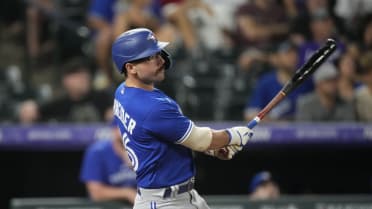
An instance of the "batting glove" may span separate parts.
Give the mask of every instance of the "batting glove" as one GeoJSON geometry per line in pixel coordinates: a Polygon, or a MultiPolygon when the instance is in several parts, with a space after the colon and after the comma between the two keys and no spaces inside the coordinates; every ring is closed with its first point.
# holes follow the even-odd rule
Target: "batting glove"
{"type": "Polygon", "coordinates": [[[247,127],[243,126],[236,126],[238,127],[234,127],[227,129],[226,130],[226,131],[229,135],[229,144],[227,145],[237,145],[243,147],[253,135],[253,131],[247,127]]]}
{"type": "Polygon", "coordinates": [[[242,150],[242,147],[237,145],[230,145],[219,149],[213,150],[209,150],[205,152],[204,153],[211,156],[215,157],[221,160],[231,160],[235,155],[237,153],[242,150]]]}

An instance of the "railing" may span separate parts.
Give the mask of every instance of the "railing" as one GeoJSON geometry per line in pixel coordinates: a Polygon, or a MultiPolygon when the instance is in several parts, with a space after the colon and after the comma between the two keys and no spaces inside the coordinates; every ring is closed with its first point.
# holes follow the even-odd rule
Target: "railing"
{"type": "MultiPolygon", "coordinates": [[[[254,129],[255,133],[253,138],[248,144],[247,148],[255,148],[265,146],[282,145],[286,146],[312,144],[318,145],[357,146],[372,146],[372,124],[344,123],[314,123],[310,124],[284,123],[282,124],[262,124],[254,129]]],[[[40,124],[38,125],[28,126],[6,125],[0,126],[0,149],[17,149],[40,150],[78,150],[83,149],[88,145],[97,140],[107,139],[111,138],[111,132],[110,127],[100,124],[40,124]]],[[[240,122],[198,122],[197,125],[208,126],[218,129],[245,124],[240,122]]]]}
{"type": "MultiPolygon", "coordinates": [[[[205,198],[211,209],[372,209],[372,196],[368,195],[343,195],[341,196],[285,196],[280,198],[280,199],[268,201],[253,201],[249,200],[248,196],[206,196],[205,198]]],[[[16,198],[11,200],[10,209],[35,209],[39,208],[48,209],[71,209],[75,208],[84,209],[131,209],[132,207],[128,204],[117,202],[94,203],[85,198],[16,198]]]]}

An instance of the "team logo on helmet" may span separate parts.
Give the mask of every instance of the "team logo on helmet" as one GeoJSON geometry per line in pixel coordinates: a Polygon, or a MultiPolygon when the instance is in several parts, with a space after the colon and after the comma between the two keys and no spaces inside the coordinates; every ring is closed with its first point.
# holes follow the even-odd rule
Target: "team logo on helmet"
{"type": "Polygon", "coordinates": [[[150,33],[147,38],[147,40],[153,40],[156,44],[157,40],[153,33],[150,33]]]}

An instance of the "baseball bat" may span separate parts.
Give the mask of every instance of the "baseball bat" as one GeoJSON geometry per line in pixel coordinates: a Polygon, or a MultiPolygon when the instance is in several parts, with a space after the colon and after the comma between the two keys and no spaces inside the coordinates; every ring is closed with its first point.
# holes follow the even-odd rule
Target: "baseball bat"
{"type": "Polygon", "coordinates": [[[328,39],[324,46],[319,49],[312,55],[308,61],[297,70],[293,76],[283,87],[276,95],[247,125],[247,127],[251,129],[255,127],[265,116],[268,113],[279,103],[290,93],[295,89],[317,69],[336,49],[336,42],[332,39],[328,39]]]}

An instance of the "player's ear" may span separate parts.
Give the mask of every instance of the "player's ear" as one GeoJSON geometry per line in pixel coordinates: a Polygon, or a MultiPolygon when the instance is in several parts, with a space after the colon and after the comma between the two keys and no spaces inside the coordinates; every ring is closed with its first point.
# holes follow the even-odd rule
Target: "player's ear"
{"type": "Polygon", "coordinates": [[[125,66],[126,69],[128,74],[136,74],[137,73],[136,68],[136,66],[134,64],[130,63],[126,63],[125,66]]]}

